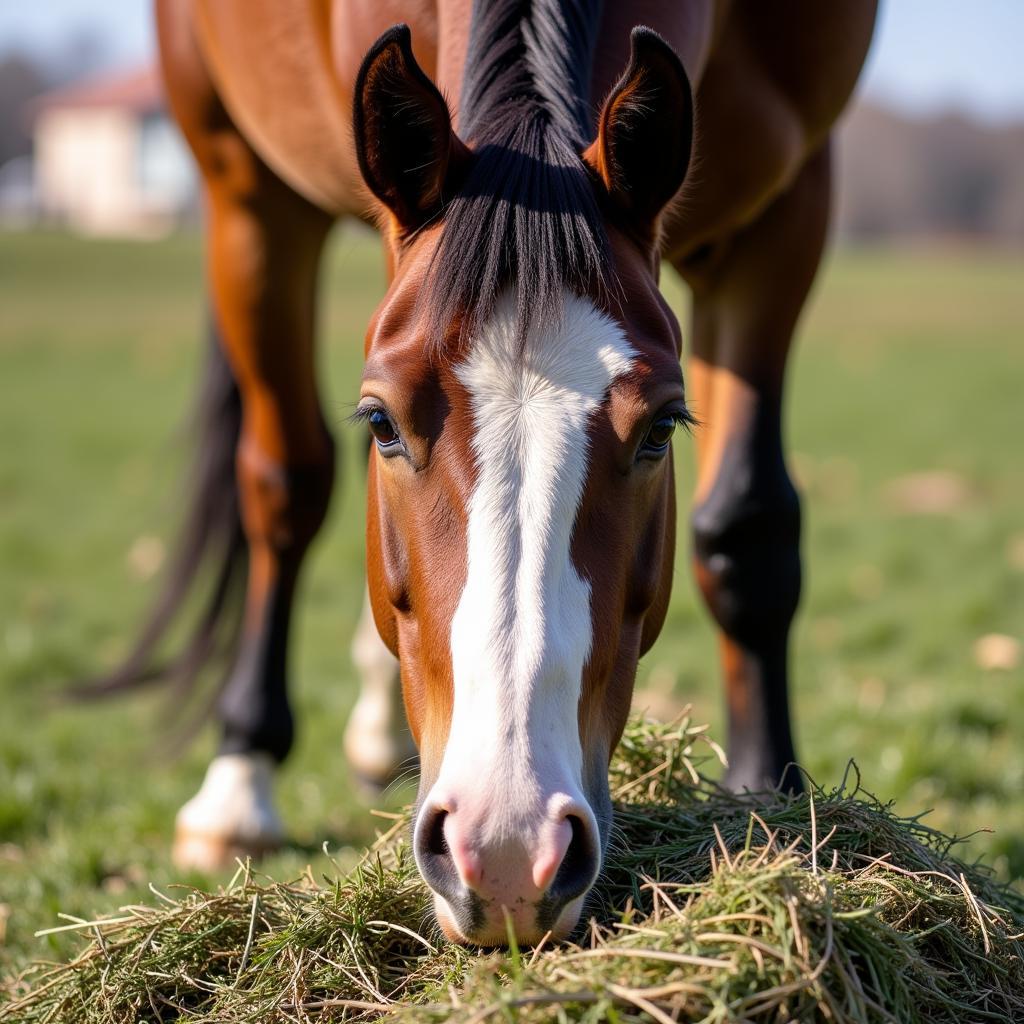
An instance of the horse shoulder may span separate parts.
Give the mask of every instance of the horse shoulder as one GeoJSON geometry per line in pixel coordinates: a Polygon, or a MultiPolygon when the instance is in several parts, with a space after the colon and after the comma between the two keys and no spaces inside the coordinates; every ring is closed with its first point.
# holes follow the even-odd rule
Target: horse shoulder
{"type": "Polygon", "coordinates": [[[695,148],[690,176],[666,225],[663,249],[677,263],[695,250],[718,245],[754,221],[792,184],[806,163],[826,142],[852,92],[870,41],[876,6],[872,2],[821,4],[811,2],[789,7],[784,20],[773,5],[738,5],[732,8],[716,40],[697,88],[695,148]]]}

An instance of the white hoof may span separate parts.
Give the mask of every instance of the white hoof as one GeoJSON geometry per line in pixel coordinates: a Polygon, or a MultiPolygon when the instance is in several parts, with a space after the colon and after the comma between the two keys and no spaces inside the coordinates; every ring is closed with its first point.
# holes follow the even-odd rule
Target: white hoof
{"type": "Polygon", "coordinates": [[[181,808],[177,816],[175,838],[172,854],[175,865],[183,869],[216,870],[232,864],[237,857],[259,857],[279,847],[284,837],[283,826],[272,803],[273,759],[264,753],[218,755],[210,764],[199,792],[181,808]]]}

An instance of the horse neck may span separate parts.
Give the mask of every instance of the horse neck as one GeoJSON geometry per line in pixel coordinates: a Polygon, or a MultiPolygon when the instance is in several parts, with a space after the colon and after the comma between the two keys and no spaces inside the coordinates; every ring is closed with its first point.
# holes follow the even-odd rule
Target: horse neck
{"type": "Polygon", "coordinates": [[[473,0],[438,0],[437,6],[438,18],[438,37],[436,82],[452,108],[454,127],[458,130],[459,102],[472,18],[473,0]]]}

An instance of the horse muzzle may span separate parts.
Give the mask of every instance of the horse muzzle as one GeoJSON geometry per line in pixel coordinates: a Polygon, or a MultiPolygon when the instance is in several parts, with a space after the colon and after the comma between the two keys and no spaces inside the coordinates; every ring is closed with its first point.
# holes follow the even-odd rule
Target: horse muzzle
{"type": "Polygon", "coordinates": [[[522,945],[535,944],[548,934],[557,940],[567,938],[578,921],[584,897],[596,879],[601,867],[601,846],[596,818],[585,800],[559,791],[540,802],[534,814],[517,813],[495,792],[483,803],[460,798],[455,794],[434,789],[419,811],[414,832],[414,852],[420,872],[435,896],[435,910],[441,928],[452,941],[485,946],[507,945],[512,937],[522,945]]]}

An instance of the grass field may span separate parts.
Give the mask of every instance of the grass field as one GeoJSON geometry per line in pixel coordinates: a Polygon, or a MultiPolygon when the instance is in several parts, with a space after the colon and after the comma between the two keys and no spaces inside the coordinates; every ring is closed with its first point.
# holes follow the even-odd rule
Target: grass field
{"type": "MultiPolygon", "coordinates": [[[[789,424],[793,463],[806,497],[807,590],[794,641],[796,731],[804,765],[817,780],[833,785],[854,757],[869,788],[907,813],[932,809],[926,821],[959,834],[987,828],[970,845],[1002,878],[1024,879],[1024,668],[982,668],[974,645],[987,633],[1021,637],[1024,614],[1024,258],[844,252],[831,260],[806,320],[791,381],[789,424]]],[[[174,811],[195,789],[215,739],[210,729],[176,762],[161,753],[167,709],[158,696],[72,709],[51,700],[63,681],[110,666],[127,644],[154,589],[153,568],[177,520],[182,452],[172,439],[193,394],[199,363],[203,301],[198,240],[190,235],[151,245],[87,242],[45,235],[0,235],[0,972],[74,948],[68,937],[33,938],[33,931],[58,924],[57,912],[89,917],[150,896],[146,885],[181,881],[166,859],[174,811]]],[[[337,237],[325,273],[322,358],[328,414],[341,440],[342,484],[305,582],[292,663],[301,736],[279,785],[280,804],[295,842],[265,865],[274,878],[327,869],[322,844],[344,865],[379,825],[353,794],[340,749],[341,730],[355,691],[347,650],[361,595],[362,530],[360,437],[342,423],[356,398],[363,328],[381,292],[382,262],[372,239],[352,232],[337,237]]],[[[638,703],[662,711],[688,701],[720,737],[722,722],[713,633],[695,594],[682,534],[676,588],[663,637],[639,667],[638,703]]],[[[694,470],[688,442],[677,444],[683,523],[694,470]]],[[[679,311],[683,294],[669,281],[679,311]]]]}

